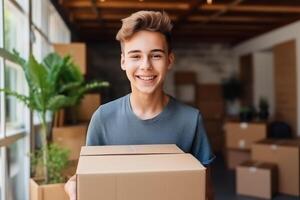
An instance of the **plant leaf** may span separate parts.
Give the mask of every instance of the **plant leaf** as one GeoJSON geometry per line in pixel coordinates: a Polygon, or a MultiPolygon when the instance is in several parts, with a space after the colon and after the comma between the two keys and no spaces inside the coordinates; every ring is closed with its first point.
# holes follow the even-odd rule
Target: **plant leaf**
{"type": "Polygon", "coordinates": [[[67,97],[63,95],[58,95],[51,97],[48,102],[47,106],[47,110],[55,111],[58,110],[63,107],[70,106],[72,105],[72,101],[71,98],[67,97]]]}
{"type": "Polygon", "coordinates": [[[5,94],[10,95],[15,97],[25,104],[27,107],[31,108],[30,101],[29,97],[26,96],[10,90],[8,89],[0,89],[0,92],[4,92],[5,94]]]}

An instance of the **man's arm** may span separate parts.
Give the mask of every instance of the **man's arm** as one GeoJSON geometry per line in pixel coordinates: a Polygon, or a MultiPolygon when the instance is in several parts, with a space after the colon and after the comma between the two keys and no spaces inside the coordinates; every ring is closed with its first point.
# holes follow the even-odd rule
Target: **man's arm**
{"type": "Polygon", "coordinates": [[[206,172],[206,200],[214,200],[213,186],[212,181],[211,172],[211,168],[209,167],[207,167],[206,172]]]}

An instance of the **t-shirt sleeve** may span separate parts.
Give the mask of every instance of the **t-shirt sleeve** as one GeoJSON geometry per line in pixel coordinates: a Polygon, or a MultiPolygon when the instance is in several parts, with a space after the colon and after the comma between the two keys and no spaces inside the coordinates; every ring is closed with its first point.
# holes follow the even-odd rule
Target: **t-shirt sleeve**
{"type": "Polygon", "coordinates": [[[214,160],[215,156],[212,151],[210,145],[206,132],[204,128],[202,117],[200,113],[199,112],[197,123],[196,131],[192,147],[192,152],[191,152],[202,164],[206,166],[210,164],[214,160]]]}
{"type": "Polygon", "coordinates": [[[101,126],[102,128],[101,119],[101,108],[100,108],[96,110],[96,111],[93,115],[89,124],[87,132],[86,145],[87,146],[95,146],[104,145],[103,138],[103,132],[101,126]]]}

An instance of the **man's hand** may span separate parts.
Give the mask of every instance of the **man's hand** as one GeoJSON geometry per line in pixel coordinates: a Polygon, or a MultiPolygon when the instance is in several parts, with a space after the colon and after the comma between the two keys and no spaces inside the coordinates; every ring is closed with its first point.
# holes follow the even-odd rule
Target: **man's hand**
{"type": "Polygon", "coordinates": [[[78,199],[76,197],[76,175],[73,175],[68,181],[65,185],[64,187],[65,191],[68,195],[70,199],[70,200],[74,200],[78,199]]]}

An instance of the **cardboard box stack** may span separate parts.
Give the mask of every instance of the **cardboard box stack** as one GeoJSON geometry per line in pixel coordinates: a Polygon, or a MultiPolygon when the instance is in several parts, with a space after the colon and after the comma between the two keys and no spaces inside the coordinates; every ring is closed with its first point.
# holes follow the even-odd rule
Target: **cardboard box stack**
{"type": "Polygon", "coordinates": [[[278,189],[280,193],[288,194],[289,195],[300,196],[300,139],[288,140],[277,140],[267,139],[257,143],[252,146],[252,159],[256,161],[267,162],[276,164],[278,168],[278,179],[279,183],[278,185],[278,189]]]}
{"type": "Polygon", "coordinates": [[[242,163],[251,159],[251,155],[248,150],[241,150],[231,149],[227,149],[226,154],[226,158],[227,168],[232,170],[236,169],[237,166],[242,163]]]}
{"type": "Polygon", "coordinates": [[[57,53],[61,56],[63,56],[70,55],[72,58],[75,64],[79,67],[81,72],[84,74],[86,74],[87,69],[86,55],[86,44],[84,43],[71,43],[67,44],[61,43],[55,43],[57,44],[53,44],[53,47],[56,53],[57,53]]]}
{"type": "Polygon", "coordinates": [[[236,174],[236,190],[238,194],[250,196],[267,199],[271,199],[273,195],[277,192],[278,186],[278,179],[277,166],[274,164],[261,162],[251,161],[246,161],[237,167],[236,174]]]}
{"type": "Polygon", "coordinates": [[[82,147],[81,153],[77,169],[77,194],[78,200],[98,200],[99,198],[107,200],[163,200],[180,200],[184,199],[195,200],[205,200],[205,168],[201,165],[199,161],[189,154],[182,152],[179,148],[174,145],[133,145],[131,146],[94,146],[82,147]]]}
{"type": "Polygon", "coordinates": [[[90,121],[93,114],[98,108],[101,104],[101,95],[99,94],[85,94],[85,95],[80,104],[77,111],[78,113],[78,120],[82,122],[88,122],[90,121]]]}
{"type": "Polygon", "coordinates": [[[70,150],[70,153],[69,160],[78,160],[79,158],[81,147],[85,145],[86,136],[87,128],[87,124],[79,124],[81,125],[77,125],[58,127],[54,127],[53,130],[53,142],[54,142],[62,147],[66,148],[70,150]]]}
{"type": "Polygon", "coordinates": [[[52,138],[53,142],[64,148],[70,150],[69,160],[69,164],[68,167],[63,173],[66,177],[70,177],[76,173],[76,168],[80,154],[81,147],[86,145],[85,144],[86,140],[87,126],[88,126],[86,123],[82,124],[69,126],[57,127],[53,127],[53,129],[52,134],[53,132],[52,138]]]}
{"type": "Polygon", "coordinates": [[[226,157],[227,167],[230,169],[234,169],[240,164],[250,159],[250,150],[253,143],[260,140],[267,138],[267,128],[265,123],[251,123],[229,122],[225,123],[225,139],[226,157]]]}

